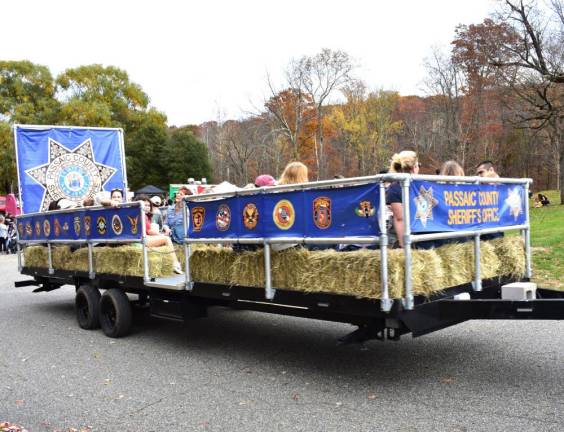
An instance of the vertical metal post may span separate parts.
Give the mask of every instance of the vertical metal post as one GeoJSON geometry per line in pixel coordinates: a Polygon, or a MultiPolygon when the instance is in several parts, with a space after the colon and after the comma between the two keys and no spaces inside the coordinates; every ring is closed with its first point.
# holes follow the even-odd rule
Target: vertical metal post
{"type": "Polygon", "coordinates": [[[271,249],[270,245],[266,239],[264,242],[264,259],[265,281],[265,295],[266,299],[271,300],[274,298],[275,292],[272,287],[271,276],[271,249]]]}
{"type": "Polygon", "coordinates": [[[48,273],[50,274],[54,274],[54,269],[52,263],[52,248],[51,243],[48,242],[47,244],[48,248],[48,273]]]}
{"type": "Polygon", "coordinates": [[[525,185],[525,209],[526,223],[527,227],[524,231],[525,248],[526,262],[526,268],[525,275],[529,280],[532,276],[532,263],[531,250],[530,227],[530,216],[529,193],[529,181],[525,185]]]}
{"type": "Polygon", "coordinates": [[[140,206],[140,211],[142,235],[143,262],[143,278],[146,283],[150,280],[149,275],[148,258],[148,254],[146,242],[146,225],[144,207],[144,202],[140,206]]]}
{"type": "Polygon", "coordinates": [[[23,268],[22,261],[22,251],[20,243],[20,239],[19,232],[17,228],[18,226],[18,222],[16,217],[16,236],[17,242],[16,247],[17,245],[17,256],[18,268],[18,272],[22,273],[21,272],[23,268]]]}
{"type": "Polygon", "coordinates": [[[386,221],[387,212],[386,201],[386,190],[383,181],[380,181],[379,186],[379,208],[380,216],[379,220],[380,228],[380,253],[381,261],[380,265],[381,287],[381,310],[387,312],[391,310],[392,302],[389,297],[388,277],[387,254],[388,239],[386,221]]]}
{"type": "Polygon", "coordinates": [[[92,244],[89,240],[87,244],[88,250],[88,259],[89,273],[89,277],[92,281],[95,277],[94,265],[93,260],[93,246],[92,244]]]}
{"type": "Polygon", "coordinates": [[[404,306],[408,311],[414,308],[414,299],[412,285],[412,259],[411,238],[410,215],[410,210],[409,191],[410,179],[408,178],[402,181],[402,200],[404,233],[403,238],[404,258],[405,256],[404,267],[405,289],[404,306]]]}
{"type": "Polygon", "coordinates": [[[480,238],[480,234],[479,232],[474,235],[474,253],[475,275],[473,285],[474,291],[482,291],[481,274],[481,259],[480,238]]]}
{"type": "MultiPolygon", "coordinates": [[[[191,246],[185,242],[183,242],[184,255],[185,259],[184,263],[185,265],[185,288],[190,292],[193,288],[193,284],[190,271],[190,264],[191,246]]],[[[183,240],[188,236],[188,217],[187,213],[188,209],[185,201],[182,202],[183,207],[182,212],[183,210],[183,240]]]]}

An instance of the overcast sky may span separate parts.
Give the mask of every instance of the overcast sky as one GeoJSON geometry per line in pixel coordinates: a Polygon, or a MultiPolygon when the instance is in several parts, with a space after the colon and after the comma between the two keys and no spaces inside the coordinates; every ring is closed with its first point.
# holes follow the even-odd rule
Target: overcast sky
{"type": "Polygon", "coordinates": [[[126,70],[133,81],[140,84],[151,100],[151,105],[167,114],[169,125],[197,124],[216,119],[220,110],[226,118],[240,118],[260,108],[267,94],[266,75],[270,73],[274,82],[281,84],[282,74],[290,59],[315,54],[323,48],[347,51],[359,65],[357,74],[372,89],[382,88],[400,91],[401,95],[422,94],[423,62],[433,46],[448,46],[453,37],[456,24],[481,23],[495,7],[495,0],[347,0],[221,1],[207,0],[196,2],[182,1],[68,0],[13,0],[2,3],[2,36],[0,60],[27,60],[48,66],[54,75],[68,68],[95,63],[113,65],[126,70]]]}

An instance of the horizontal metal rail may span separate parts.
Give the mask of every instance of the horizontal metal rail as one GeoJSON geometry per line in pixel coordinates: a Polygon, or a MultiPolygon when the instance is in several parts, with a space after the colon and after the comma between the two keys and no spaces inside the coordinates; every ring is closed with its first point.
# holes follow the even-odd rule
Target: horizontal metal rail
{"type": "Polygon", "coordinates": [[[476,230],[456,231],[436,233],[420,234],[411,234],[411,242],[414,243],[433,240],[446,239],[450,238],[471,237],[477,235],[477,234],[482,235],[498,233],[507,231],[528,229],[530,225],[526,224],[521,225],[517,225],[504,227],[493,228],[489,228],[481,230],[476,230]]]}
{"type": "Polygon", "coordinates": [[[228,244],[262,244],[266,243],[271,244],[313,244],[364,244],[369,245],[374,244],[378,244],[380,238],[376,236],[371,237],[342,237],[320,238],[298,237],[255,238],[241,238],[237,237],[225,238],[185,238],[184,241],[189,244],[202,243],[219,244],[223,243],[228,244]]]}

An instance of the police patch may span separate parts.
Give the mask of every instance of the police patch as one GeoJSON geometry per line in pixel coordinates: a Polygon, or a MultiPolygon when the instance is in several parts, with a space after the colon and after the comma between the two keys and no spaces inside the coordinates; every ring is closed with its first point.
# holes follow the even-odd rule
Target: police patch
{"type": "Polygon", "coordinates": [[[50,235],[51,229],[50,223],[48,219],[45,219],[43,222],[43,231],[45,236],[47,237],[50,235]]]}
{"type": "Polygon", "coordinates": [[[275,206],[273,212],[273,221],[278,228],[282,230],[286,230],[290,229],[293,225],[295,220],[295,212],[294,208],[292,204],[289,200],[280,200],[275,206]]]}
{"type": "Polygon", "coordinates": [[[116,213],[112,218],[112,228],[113,232],[117,235],[119,235],[121,234],[123,230],[123,226],[122,222],[120,218],[116,213]]]}
{"type": "Polygon", "coordinates": [[[131,226],[130,232],[131,230],[131,234],[136,235],[138,232],[138,216],[132,217],[128,215],[127,216],[131,226]]]}
{"type": "Polygon", "coordinates": [[[193,230],[195,232],[199,232],[202,228],[204,223],[205,217],[205,208],[203,207],[194,207],[191,214],[193,230]]]}
{"type": "Polygon", "coordinates": [[[361,201],[358,206],[358,207],[355,208],[355,214],[358,216],[368,218],[374,215],[375,213],[375,209],[372,205],[370,201],[366,200],[365,201],[361,201]]]}
{"type": "Polygon", "coordinates": [[[65,221],[62,226],[62,230],[66,233],[65,234],[67,233],[69,229],[69,226],[68,222],[65,221]]]}
{"type": "Polygon", "coordinates": [[[257,208],[254,203],[248,203],[243,210],[243,223],[246,228],[250,230],[255,229],[258,223],[259,213],[257,208]]]}
{"type": "Polygon", "coordinates": [[[219,231],[225,231],[229,229],[231,221],[231,212],[229,207],[225,204],[221,204],[218,209],[216,215],[216,226],[219,231]]]}
{"type": "Polygon", "coordinates": [[[97,232],[101,235],[105,235],[107,231],[107,225],[106,218],[103,216],[98,216],[96,220],[96,224],[97,232]]]}
{"type": "Polygon", "coordinates": [[[74,231],[76,236],[80,236],[81,228],[81,221],[79,216],[75,216],[73,219],[73,223],[74,231]]]}
{"type": "Polygon", "coordinates": [[[331,199],[327,197],[317,197],[313,202],[313,217],[315,226],[321,229],[325,229],[330,227],[332,219],[331,208],[331,199]]]}
{"type": "Polygon", "coordinates": [[[35,224],[35,234],[38,238],[41,234],[41,225],[39,221],[36,221],[35,224]]]}
{"type": "Polygon", "coordinates": [[[61,226],[59,221],[58,218],[55,217],[54,222],[54,231],[55,237],[56,237],[60,236],[61,230],[61,226]]]}
{"type": "Polygon", "coordinates": [[[91,216],[85,216],[84,219],[84,224],[85,234],[86,236],[90,236],[91,232],[91,225],[92,221],[91,216]]]}
{"type": "Polygon", "coordinates": [[[23,223],[19,222],[21,223],[18,223],[18,232],[21,238],[22,237],[23,237],[24,232],[24,228],[23,223]]]}

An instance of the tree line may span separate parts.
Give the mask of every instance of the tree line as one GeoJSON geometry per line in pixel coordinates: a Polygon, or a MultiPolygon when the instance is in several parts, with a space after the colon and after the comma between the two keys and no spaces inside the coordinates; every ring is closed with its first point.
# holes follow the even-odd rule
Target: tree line
{"type": "Polygon", "coordinates": [[[403,96],[396,92],[372,88],[355,76],[356,63],[346,52],[325,49],[314,55],[291,60],[286,67],[283,82],[274,83],[269,76],[264,82],[269,94],[256,111],[239,120],[226,119],[221,116],[199,125],[168,129],[165,115],[148,106],[148,96],[119,69],[93,65],[67,70],[53,80],[47,68],[26,62],[0,62],[0,147],[0,188],[6,189],[9,181],[15,178],[11,151],[4,151],[10,144],[9,124],[14,122],[124,127],[128,172],[132,188],[148,183],[163,186],[169,182],[183,182],[188,177],[207,177],[243,185],[263,173],[278,175],[289,160],[300,160],[309,166],[312,180],[330,178],[337,175],[353,176],[375,174],[387,168],[391,155],[398,150],[412,149],[418,152],[423,163],[423,172],[432,173],[447,159],[456,160],[472,175],[475,165],[482,160],[493,160],[502,176],[533,177],[535,190],[558,188],[564,204],[564,144],[562,139],[564,94],[564,18],[562,0],[551,0],[546,8],[523,0],[501,0],[496,14],[477,24],[457,26],[449,49],[434,49],[425,61],[424,96],[403,96]]]}
{"type": "Polygon", "coordinates": [[[138,84],[131,82],[126,72],[113,66],[89,65],[69,69],[54,78],[47,67],[26,61],[0,61],[0,193],[10,192],[17,188],[14,145],[11,124],[64,125],[123,128],[125,137],[125,149],[129,185],[134,190],[146,184],[151,184],[164,188],[170,183],[185,182],[188,177],[211,177],[211,163],[205,144],[194,136],[190,128],[168,128],[165,115],[154,108],[149,108],[149,97],[138,84]]]}

